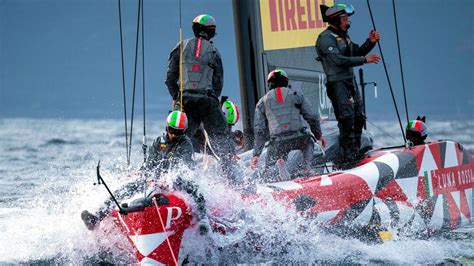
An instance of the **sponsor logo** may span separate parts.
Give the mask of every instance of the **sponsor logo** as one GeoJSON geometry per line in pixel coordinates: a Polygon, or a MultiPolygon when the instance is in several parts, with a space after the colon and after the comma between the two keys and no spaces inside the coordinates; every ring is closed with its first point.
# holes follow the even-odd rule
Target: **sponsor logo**
{"type": "Polygon", "coordinates": [[[330,6],[334,5],[334,0],[260,0],[260,10],[263,40],[264,44],[264,50],[271,50],[292,48],[314,46],[317,36],[328,25],[323,22],[319,7],[322,4],[330,6]]]}
{"type": "Polygon", "coordinates": [[[472,164],[468,164],[459,166],[446,168],[437,170],[430,171],[432,184],[434,194],[441,194],[449,192],[458,191],[471,188],[474,188],[474,173],[472,164]]]}
{"type": "Polygon", "coordinates": [[[272,32],[281,31],[298,30],[310,28],[314,29],[323,27],[323,23],[319,9],[319,4],[327,1],[297,0],[268,0],[265,1],[269,8],[269,15],[272,32]]]}
{"type": "Polygon", "coordinates": [[[167,229],[171,228],[171,222],[180,218],[182,214],[182,209],[178,207],[167,207],[167,217],[166,222],[165,229],[167,229]]]}
{"type": "Polygon", "coordinates": [[[197,38],[195,49],[195,57],[198,59],[200,59],[201,55],[202,42],[202,38],[197,38]]]}

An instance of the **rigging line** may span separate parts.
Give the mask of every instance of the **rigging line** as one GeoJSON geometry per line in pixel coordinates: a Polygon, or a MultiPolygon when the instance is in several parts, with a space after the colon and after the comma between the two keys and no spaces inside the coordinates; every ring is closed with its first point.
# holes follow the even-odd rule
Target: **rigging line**
{"type": "Polygon", "coordinates": [[[217,160],[218,161],[222,160],[221,159],[216,153],[212,147],[209,137],[209,136],[206,130],[204,128],[203,131],[205,139],[205,145],[207,144],[209,147],[209,149],[214,156],[217,160]]]}
{"type": "Polygon", "coordinates": [[[181,4],[181,0],[179,0],[179,22],[180,26],[179,30],[180,44],[180,56],[179,65],[180,89],[180,111],[183,111],[182,97],[183,91],[183,69],[182,56],[183,58],[182,51],[183,47],[182,40],[182,28],[181,24],[182,18],[181,10],[182,12],[181,4]]]}
{"type": "Polygon", "coordinates": [[[135,58],[134,71],[133,85],[132,104],[131,120],[130,129],[129,150],[129,152],[130,156],[131,155],[132,137],[133,129],[134,113],[136,89],[136,81],[137,71],[138,51],[139,36],[140,30],[139,32],[140,26],[140,18],[141,12],[140,12],[142,0],[138,0],[138,5],[137,26],[136,41],[135,58]]]}
{"type": "Polygon", "coordinates": [[[119,21],[120,33],[121,54],[121,59],[122,79],[122,88],[123,96],[124,116],[125,127],[126,151],[127,165],[130,165],[130,156],[128,150],[128,139],[127,118],[126,102],[125,83],[124,62],[123,36],[122,26],[121,5],[121,0],[118,0],[119,21]]]}
{"type": "MultiPolygon", "coordinates": [[[[145,70],[144,39],[145,39],[144,34],[144,0],[142,0],[141,9],[141,15],[142,13],[141,20],[142,29],[141,33],[142,51],[141,49],[142,55],[142,95],[143,103],[142,101],[143,111],[143,137],[142,141],[143,161],[143,166],[146,167],[146,159],[147,155],[146,154],[147,150],[146,139],[146,124],[145,95],[145,70]]],[[[141,171],[142,175],[144,188],[143,186],[144,195],[146,198],[147,189],[146,174],[142,172],[141,171]]]]}
{"type": "Polygon", "coordinates": [[[404,78],[403,66],[402,61],[400,45],[399,40],[399,36],[397,18],[396,9],[394,0],[392,0],[393,10],[395,26],[397,41],[398,54],[400,67],[401,77],[403,92],[404,98],[405,110],[407,122],[407,125],[409,122],[408,104],[407,101],[406,92],[404,78]]]}
{"type": "Polygon", "coordinates": [[[181,0],[179,0],[179,24],[181,30],[182,24],[182,9],[181,0]]]}
{"type": "Polygon", "coordinates": [[[170,252],[174,263],[174,265],[178,265],[178,261],[173,251],[169,237],[168,233],[166,230],[162,216],[155,196],[154,198],[153,196],[152,200],[155,206],[158,216],[160,222],[161,228],[166,235],[166,241],[170,252]]]}
{"type": "Polygon", "coordinates": [[[145,99],[145,49],[144,45],[145,41],[144,20],[144,0],[142,0],[141,11],[142,16],[141,18],[142,32],[141,30],[142,36],[141,34],[142,38],[141,40],[142,44],[142,86],[143,92],[142,90],[143,102],[142,101],[143,108],[143,137],[142,146],[144,158],[144,164],[146,161],[146,152],[147,148],[146,143],[146,120],[145,99]]]}
{"type": "MultiPolygon", "coordinates": [[[[385,72],[388,84],[392,99],[396,112],[398,120],[402,134],[404,142],[405,143],[406,143],[406,139],[404,129],[401,120],[398,108],[393,91],[391,83],[386,65],[382,50],[380,43],[380,41],[376,41],[379,49],[385,72]]],[[[376,32],[376,28],[373,16],[370,5],[369,0],[367,0],[367,4],[373,27],[373,28],[376,32]]]]}

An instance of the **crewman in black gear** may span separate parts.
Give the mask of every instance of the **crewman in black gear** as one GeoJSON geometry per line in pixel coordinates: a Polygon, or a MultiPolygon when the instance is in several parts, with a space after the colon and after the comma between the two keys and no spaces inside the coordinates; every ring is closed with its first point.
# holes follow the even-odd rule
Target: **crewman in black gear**
{"type": "Polygon", "coordinates": [[[338,123],[340,135],[340,160],[335,162],[337,167],[342,168],[349,168],[353,167],[358,156],[361,142],[362,129],[366,119],[362,103],[362,98],[356,84],[353,71],[353,67],[362,65],[368,63],[378,63],[381,56],[374,54],[367,55],[374,47],[379,40],[379,33],[375,31],[371,31],[368,38],[362,46],[353,43],[348,34],[348,30],[350,26],[349,16],[355,14],[352,5],[337,4],[331,7],[320,5],[323,21],[329,24],[328,28],[321,33],[316,42],[316,51],[318,55],[318,60],[321,61],[327,80],[327,94],[332,103],[338,123]]]}
{"type": "Polygon", "coordinates": [[[237,172],[236,166],[232,162],[233,148],[230,140],[226,132],[226,124],[225,119],[220,109],[219,99],[223,86],[223,69],[221,57],[219,53],[210,40],[214,37],[216,29],[216,24],[215,20],[212,16],[204,14],[196,17],[193,21],[193,30],[195,37],[184,40],[181,44],[182,50],[182,88],[180,88],[180,43],[175,47],[171,53],[168,62],[167,74],[165,83],[173,100],[175,108],[178,108],[182,101],[182,110],[187,114],[189,121],[189,127],[186,133],[196,146],[194,147],[197,151],[197,141],[193,138],[196,132],[202,123],[209,136],[215,152],[220,159],[220,164],[224,174],[233,182],[237,182],[242,178],[237,172]]]}
{"type": "Polygon", "coordinates": [[[292,150],[301,150],[304,155],[304,161],[300,168],[310,168],[313,152],[313,144],[309,146],[311,132],[316,139],[321,141],[323,146],[327,145],[321,130],[319,114],[312,111],[311,107],[304,95],[292,90],[288,86],[289,83],[288,76],[284,70],[280,69],[276,69],[270,72],[267,79],[269,90],[258,102],[255,109],[254,121],[255,139],[251,168],[255,170],[266,141],[270,139],[265,162],[265,167],[262,174],[262,178],[267,182],[278,181],[274,165],[279,159],[286,160],[289,152],[292,150]],[[303,121],[308,122],[310,133],[309,133],[303,121]]]}
{"type": "MultiPolygon", "coordinates": [[[[174,111],[168,115],[167,121],[166,134],[162,137],[158,137],[153,143],[149,150],[149,154],[146,161],[145,166],[141,169],[151,182],[156,185],[161,175],[173,170],[183,164],[191,168],[194,168],[195,163],[192,157],[194,152],[191,141],[185,134],[188,124],[188,120],[184,112],[174,111]]],[[[201,234],[207,233],[209,229],[205,200],[202,194],[198,192],[198,186],[193,182],[178,176],[173,182],[173,189],[177,190],[184,191],[192,196],[197,206],[199,224],[198,226],[201,234]]],[[[88,229],[91,230],[95,229],[100,221],[106,217],[112,210],[114,206],[113,198],[109,198],[99,209],[94,215],[85,209],[81,214],[81,217],[88,229]]],[[[144,184],[142,179],[137,179],[114,192],[115,197],[119,200],[129,197],[143,189],[144,184]]]]}

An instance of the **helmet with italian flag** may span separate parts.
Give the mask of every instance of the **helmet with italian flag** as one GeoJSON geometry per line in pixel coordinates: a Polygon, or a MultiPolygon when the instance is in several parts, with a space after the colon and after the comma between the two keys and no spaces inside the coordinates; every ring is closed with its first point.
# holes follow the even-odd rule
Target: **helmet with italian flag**
{"type": "Polygon", "coordinates": [[[409,121],[409,122],[406,128],[406,138],[412,142],[416,145],[418,145],[424,143],[425,139],[426,139],[428,134],[426,125],[425,124],[425,117],[422,118],[418,117],[416,118],[418,119],[409,121]]]}
{"type": "Polygon", "coordinates": [[[238,122],[240,115],[239,109],[238,108],[236,104],[235,104],[231,101],[227,100],[222,104],[222,108],[221,109],[224,114],[226,121],[228,125],[234,125],[238,122]]]}
{"type": "Polygon", "coordinates": [[[167,130],[175,134],[183,134],[187,128],[188,126],[188,120],[186,115],[184,112],[178,111],[177,110],[170,113],[167,118],[167,130]]]}
{"type": "Polygon", "coordinates": [[[209,40],[215,36],[216,27],[216,23],[215,18],[211,16],[206,14],[202,14],[195,17],[193,21],[193,31],[196,37],[202,37],[206,39],[207,40],[209,40]]]}
{"type": "Polygon", "coordinates": [[[286,72],[284,70],[280,69],[275,69],[269,73],[267,79],[268,85],[270,89],[280,87],[287,87],[288,85],[288,76],[286,72]]]}

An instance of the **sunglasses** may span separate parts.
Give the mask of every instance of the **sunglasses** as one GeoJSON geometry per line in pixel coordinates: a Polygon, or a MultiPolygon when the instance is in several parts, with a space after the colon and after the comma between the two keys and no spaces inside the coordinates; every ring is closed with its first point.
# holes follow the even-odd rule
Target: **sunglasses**
{"type": "Polygon", "coordinates": [[[184,134],[185,130],[177,129],[170,127],[167,128],[168,133],[171,133],[169,134],[180,136],[184,134]]]}

